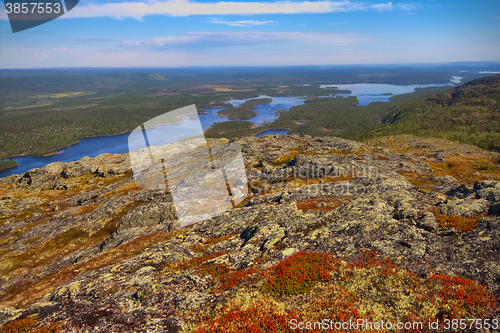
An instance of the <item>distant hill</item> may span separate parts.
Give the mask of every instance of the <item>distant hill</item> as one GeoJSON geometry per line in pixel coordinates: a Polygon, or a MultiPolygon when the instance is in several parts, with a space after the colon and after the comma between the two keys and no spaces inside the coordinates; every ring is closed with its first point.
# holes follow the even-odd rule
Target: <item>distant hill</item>
{"type": "Polygon", "coordinates": [[[122,87],[132,87],[154,86],[158,85],[158,81],[165,81],[164,77],[156,73],[108,73],[97,75],[86,75],[68,74],[40,76],[32,76],[8,78],[0,78],[0,86],[1,96],[4,98],[8,96],[26,96],[48,94],[52,94],[86,90],[95,91],[95,90],[122,87]]]}
{"type": "Polygon", "coordinates": [[[434,137],[452,140],[464,143],[473,144],[481,148],[500,152],[500,75],[495,75],[474,80],[448,91],[436,94],[423,99],[414,100],[395,106],[382,120],[382,124],[370,129],[357,138],[364,139],[388,135],[409,134],[425,137],[434,137]]]}

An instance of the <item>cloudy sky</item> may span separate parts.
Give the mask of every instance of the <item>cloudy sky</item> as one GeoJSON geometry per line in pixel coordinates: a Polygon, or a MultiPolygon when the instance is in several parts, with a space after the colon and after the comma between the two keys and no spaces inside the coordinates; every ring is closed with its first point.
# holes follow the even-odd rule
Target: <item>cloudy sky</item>
{"type": "Polygon", "coordinates": [[[13,34],[2,2],[0,6],[0,68],[64,67],[225,66],[364,64],[453,62],[458,61],[500,61],[500,0],[467,1],[445,0],[427,0],[414,2],[396,1],[386,2],[373,0],[361,1],[298,0],[292,1],[274,1],[230,0],[226,1],[180,0],[115,0],[81,0],[77,6],[62,17],[37,27],[13,34]]]}

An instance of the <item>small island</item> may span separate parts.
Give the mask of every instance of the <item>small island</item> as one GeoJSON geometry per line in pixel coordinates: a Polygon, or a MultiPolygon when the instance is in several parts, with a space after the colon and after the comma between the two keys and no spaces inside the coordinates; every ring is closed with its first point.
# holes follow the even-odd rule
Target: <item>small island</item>
{"type": "Polygon", "coordinates": [[[225,116],[229,118],[230,119],[249,119],[257,115],[257,113],[247,108],[241,107],[237,107],[235,108],[231,108],[217,111],[217,116],[225,116]]]}
{"type": "Polygon", "coordinates": [[[220,110],[217,113],[218,116],[225,116],[231,119],[250,119],[258,114],[252,109],[256,109],[258,104],[268,104],[272,102],[272,98],[258,98],[249,100],[237,107],[220,110]]]}
{"type": "Polygon", "coordinates": [[[249,103],[250,104],[269,104],[273,101],[272,100],[271,98],[255,98],[257,99],[253,99],[249,100],[243,104],[249,103]]]}
{"type": "Polygon", "coordinates": [[[207,110],[200,109],[196,111],[198,112],[196,113],[200,114],[204,114],[211,113],[211,111],[207,110]]]}
{"type": "Polygon", "coordinates": [[[393,95],[393,94],[389,92],[387,93],[383,93],[380,95],[393,95]]]}
{"type": "Polygon", "coordinates": [[[16,161],[12,160],[7,160],[5,161],[0,161],[0,171],[1,171],[12,168],[18,166],[18,163],[16,161]]]}
{"type": "Polygon", "coordinates": [[[208,129],[204,131],[205,137],[216,138],[224,137],[227,138],[232,138],[240,136],[249,135],[253,135],[254,133],[253,129],[254,129],[256,125],[248,121],[244,120],[236,120],[234,121],[216,122],[208,129]]]}

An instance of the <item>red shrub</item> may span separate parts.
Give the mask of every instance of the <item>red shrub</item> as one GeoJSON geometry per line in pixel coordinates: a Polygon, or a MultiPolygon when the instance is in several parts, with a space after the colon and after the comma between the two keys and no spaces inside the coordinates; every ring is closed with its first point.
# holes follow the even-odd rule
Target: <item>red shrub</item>
{"type": "Polygon", "coordinates": [[[299,252],[283,260],[276,265],[270,268],[266,273],[266,283],[263,288],[263,291],[275,296],[286,294],[291,295],[295,295],[307,292],[313,287],[315,283],[321,281],[325,282],[331,280],[330,271],[338,266],[339,260],[335,258],[332,254],[324,253],[299,252]]]}
{"type": "Polygon", "coordinates": [[[245,310],[233,307],[231,308],[226,307],[221,310],[216,318],[207,317],[194,333],[202,333],[206,332],[215,333],[219,332],[244,333],[295,332],[289,327],[291,319],[298,318],[298,314],[295,312],[288,311],[283,314],[278,313],[272,308],[265,305],[253,305],[245,310]]]}
{"type": "Polygon", "coordinates": [[[255,273],[257,271],[252,267],[248,269],[239,270],[227,273],[221,276],[219,280],[219,285],[212,290],[215,292],[220,292],[226,290],[243,281],[247,279],[250,275],[255,273]]]}

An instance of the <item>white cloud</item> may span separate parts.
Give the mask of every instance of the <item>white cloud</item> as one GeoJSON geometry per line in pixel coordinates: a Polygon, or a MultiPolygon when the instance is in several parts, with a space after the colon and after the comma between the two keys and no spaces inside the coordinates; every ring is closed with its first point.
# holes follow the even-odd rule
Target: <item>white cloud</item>
{"type": "Polygon", "coordinates": [[[408,4],[397,4],[396,7],[398,9],[408,11],[416,10],[418,8],[418,4],[410,3],[406,3],[408,4]]]}
{"type": "MultiPolygon", "coordinates": [[[[140,2],[135,0],[121,0],[117,2],[112,1],[96,2],[83,1],[71,11],[60,18],[77,18],[110,17],[119,19],[130,18],[141,20],[144,16],[153,15],[161,15],[177,17],[181,16],[204,15],[243,15],[266,14],[295,14],[318,13],[333,13],[366,10],[372,9],[380,11],[396,9],[403,10],[413,10],[418,6],[414,4],[400,4],[394,5],[390,3],[368,4],[361,2],[352,2],[348,0],[336,1],[328,0],[310,1],[306,0],[294,1],[289,0],[270,2],[239,2],[235,1],[201,2],[186,0],[150,1],[140,2]]],[[[0,19],[4,20],[8,19],[4,8],[0,8],[0,19]]]]}
{"type": "Polygon", "coordinates": [[[145,2],[127,1],[123,1],[117,2],[94,2],[78,6],[62,18],[112,17],[120,19],[129,17],[141,20],[144,16],[153,15],[180,16],[203,15],[242,15],[265,14],[294,14],[317,13],[330,13],[345,12],[371,9],[380,10],[392,9],[392,6],[401,9],[408,5],[404,4],[394,6],[390,2],[370,5],[362,2],[351,2],[350,0],[336,1],[329,0],[309,1],[306,0],[298,1],[252,2],[221,1],[217,2],[199,2],[187,0],[174,0],[145,2]]]}
{"type": "Polygon", "coordinates": [[[383,3],[371,5],[370,8],[381,11],[392,10],[393,8],[392,2],[387,2],[389,3],[383,3]]]}
{"type": "Polygon", "coordinates": [[[210,23],[219,24],[224,24],[230,26],[236,26],[240,27],[255,26],[264,25],[274,23],[276,23],[276,21],[262,21],[248,20],[236,21],[228,22],[223,20],[217,19],[213,19],[209,21],[210,23]]]}
{"type": "Polygon", "coordinates": [[[367,39],[367,37],[358,34],[322,33],[288,32],[267,32],[245,31],[241,32],[225,31],[219,31],[217,32],[189,32],[179,36],[168,36],[136,41],[124,41],[117,44],[117,46],[138,49],[154,49],[161,50],[177,48],[208,47],[217,47],[221,46],[225,47],[237,45],[262,44],[269,43],[304,43],[325,44],[330,45],[334,44],[343,45],[367,39]]]}
{"type": "Polygon", "coordinates": [[[395,5],[390,2],[386,2],[388,3],[383,3],[375,4],[371,5],[370,8],[379,11],[389,11],[396,10],[409,11],[416,10],[418,6],[418,4],[411,3],[395,4],[395,5]]]}
{"type": "Polygon", "coordinates": [[[77,38],[73,39],[64,39],[58,40],[59,43],[67,45],[90,45],[97,46],[102,44],[119,42],[119,40],[115,39],[90,38],[77,38]]]}
{"type": "Polygon", "coordinates": [[[197,15],[237,15],[260,14],[286,14],[309,13],[322,13],[343,12],[364,9],[364,5],[347,1],[332,1],[328,0],[318,1],[309,1],[295,2],[289,1],[267,2],[238,2],[222,1],[214,3],[198,2],[186,0],[167,0],[169,1],[156,2],[149,4],[141,2],[118,2],[99,4],[89,4],[85,6],[78,6],[70,12],[64,16],[65,18],[86,17],[107,17],[124,18],[131,17],[139,19],[145,16],[150,15],[184,16],[197,15]]]}

